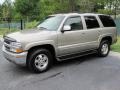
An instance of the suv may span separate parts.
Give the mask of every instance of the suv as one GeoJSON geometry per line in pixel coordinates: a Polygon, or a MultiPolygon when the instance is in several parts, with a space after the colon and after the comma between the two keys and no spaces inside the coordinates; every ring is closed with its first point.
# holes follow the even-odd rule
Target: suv
{"type": "Polygon", "coordinates": [[[110,49],[110,46],[115,43],[116,43],[117,39],[117,35],[116,26],[113,20],[110,16],[101,14],[83,13],[85,14],[73,13],[69,13],[67,14],[59,14],[51,15],[48,17],[42,22],[34,29],[21,31],[9,34],[5,36],[4,37],[3,53],[5,58],[9,61],[19,65],[26,66],[31,70],[35,72],[42,72],[47,71],[55,60],[60,61],[73,58],[78,57],[82,55],[90,54],[96,51],[98,55],[102,57],[106,57],[109,53],[110,49]]]}

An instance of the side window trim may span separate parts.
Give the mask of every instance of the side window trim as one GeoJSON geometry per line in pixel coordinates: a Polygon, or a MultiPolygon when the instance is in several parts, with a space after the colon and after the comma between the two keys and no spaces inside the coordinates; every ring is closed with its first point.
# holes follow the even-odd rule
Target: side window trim
{"type": "MultiPolygon", "coordinates": [[[[66,22],[69,18],[75,18],[79,17],[81,21],[82,25],[82,29],[80,30],[84,30],[84,24],[83,19],[81,15],[76,15],[78,16],[71,16],[67,17],[63,24],[63,28],[66,22]]],[[[70,30],[73,31],[81,31],[79,30],[70,30]]]]}
{"type": "Polygon", "coordinates": [[[98,21],[100,28],[103,28],[104,27],[103,24],[100,19],[98,15],[96,17],[98,21]]]}

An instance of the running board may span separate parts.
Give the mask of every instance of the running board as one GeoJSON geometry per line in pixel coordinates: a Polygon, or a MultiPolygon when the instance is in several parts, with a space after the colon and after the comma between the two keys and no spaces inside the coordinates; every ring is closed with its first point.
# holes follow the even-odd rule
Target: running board
{"type": "Polygon", "coordinates": [[[63,56],[57,57],[58,62],[59,61],[62,61],[70,59],[78,58],[79,57],[88,55],[97,53],[97,51],[95,50],[90,50],[92,51],[88,51],[80,53],[71,54],[63,56]]]}

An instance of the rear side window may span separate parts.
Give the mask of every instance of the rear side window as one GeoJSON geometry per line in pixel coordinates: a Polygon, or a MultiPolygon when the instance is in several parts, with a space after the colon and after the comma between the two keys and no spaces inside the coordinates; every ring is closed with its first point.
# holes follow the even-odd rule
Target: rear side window
{"type": "Polygon", "coordinates": [[[100,27],[98,22],[95,16],[84,16],[87,28],[88,29],[99,28],[100,27]]]}
{"type": "Polygon", "coordinates": [[[105,28],[106,27],[115,27],[116,26],[114,20],[113,21],[112,17],[103,15],[99,15],[99,17],[102,22],[105,28]]]}

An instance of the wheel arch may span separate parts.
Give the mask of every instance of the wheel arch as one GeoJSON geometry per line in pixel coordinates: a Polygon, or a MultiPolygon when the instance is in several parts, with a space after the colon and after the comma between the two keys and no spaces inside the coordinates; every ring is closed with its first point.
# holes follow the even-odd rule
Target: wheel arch
{"type": "Polygon", "coordinates": [[[56,52],[54,46],[50,44],[45,44],[43,45],[39,45],[31,47],[28,51],[28,55],[31,51],[33,51],[37,49],[43,48],[49,50],[52,54],[52,55],[56,56],[56,52]]]}
{"type": "Polygon", "coordinates": [[[54,46],[50,44],[46,44],[42,45],[39,45],[31,47],[28,51],[27,60],[26,65],[28,62],[29,55],[37,49],[41,49],[40,48],[49,50],[51,53],[54,59],[56,58],[56,52],[54,46]]]}
{"type": "Polygon", "coordinates": [[[100,43],[104,40],[108,40],[111,46],[112,42],[112,36],[105,36],[100,39],[100,43]]]}
{"type": "Polygon", "coordinates": [[[112,37],[110,36],[106,36],[102,38],[101,41],[106,40],[108,40],[111,46],[112,42],[112,37]]]}

